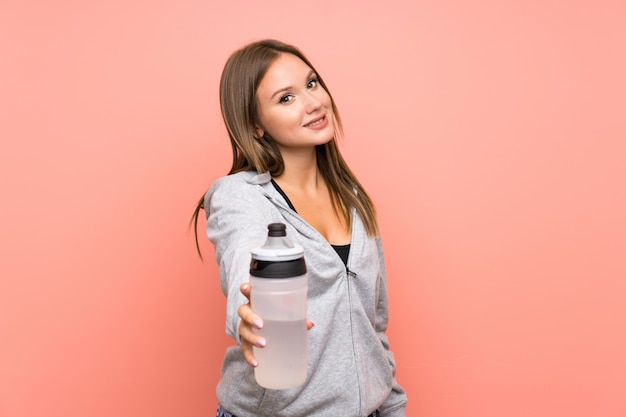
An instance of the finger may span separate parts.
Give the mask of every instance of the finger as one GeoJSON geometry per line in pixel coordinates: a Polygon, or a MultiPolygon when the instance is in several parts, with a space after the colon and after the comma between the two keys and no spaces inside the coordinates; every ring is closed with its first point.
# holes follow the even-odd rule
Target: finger
{"type": "Polygon", "coordinates": [[[261,348],[265,346],[266,342],[265,338],[255,333],[252,325],[246,323],[242,320],[239,326],[239,336],[241,341],[261,348]]]}
{"type": "Polygon", "coordinates": [[[254,313],[249,303],[245,303],[240,306],[238,310],[238,314],[244,323],[245,322],[248,326],[250,326],[257,329],[261,329],[263,326],[263,322],[261,318],[254,313]]]}
{"type": "Polygon", "coordinates": [[[315,323],[309,320],[307,320],[307,330],[309,330],[315,326],[315,323]]]}
{"type": "Polygon", "coordinates": [[[255,356],[254,358],[252,346],[246,343],[242,343],[241,347],[244,358],[249,365],[253,367],[257,367],[258,365],[258,361],[257,363],[255,356]]]}
{"type": "MultiPolygon", "coordinates": [[[[245,359],[250,366],[256,367],[258,364],[254,355],[253,346],[260,348],[265,347],[265,339],[254,333],[253,328],[251,325],[242,320],[239,326],[239,333],[241,349],[245,359]]],[[[245,305],[240,309],[244,310],[249,307],[245,305]]]]}
{"type": "MultiPolygon", "coordinates": [[[[243,355],[248,364],[253,367],[256,367],[258,364],[254,355],[253,344],[257,345],[259,348],[259,337],[255,335],[252,331],[246,328],[246,326],[241,326],[240,331],[241,347],[243,355]]],[[[263,344],[264,340],[260,343],[263,344]]]]}
{"type": "Polygon", "coordinates": [[[250,294],[251,288],[250,284],[246,282],[247,283],[243,283],[240,287],[240,291],[249,301],[250,299],[250,294]]]}

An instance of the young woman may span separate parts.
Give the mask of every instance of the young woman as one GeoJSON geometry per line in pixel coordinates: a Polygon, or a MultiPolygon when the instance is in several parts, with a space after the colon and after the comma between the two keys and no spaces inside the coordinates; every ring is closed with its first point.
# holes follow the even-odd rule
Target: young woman
{"type": "Polygon", "coordinates": [[[307,58],[295,47],[273,40],[251,43],[230,56],[223,71],[220,87],[221,109],[233,149],[233,161],[230,174],[217,180],[198,205],[194,218],[203,207],[207,216],[207,234],[215,249],[222,289],[227,298],[227,331],[239,344],[227,350],[217,391],[219,402],[218,416],[253,417],[347,416],[354,417],[379,416],[388,417],[405,416],[406,395],[395,379],[395,363],[386,334],[388,316],[387,279],[374,207],[369,197],[340,154],[336,141],[341,133],[339,114],[327,86],[307,58]],[[253,370],[257,363],[252,346],[264,348],[266,341],[254,332],[263,326],[262,319],[254,314],[249,303],[250,250],[265,243],[268,223],[286,223],[288,236],[304,248],[308,274],[308,378],[302,386],[286,390],[266,390],[256,383],[253,370]]]}

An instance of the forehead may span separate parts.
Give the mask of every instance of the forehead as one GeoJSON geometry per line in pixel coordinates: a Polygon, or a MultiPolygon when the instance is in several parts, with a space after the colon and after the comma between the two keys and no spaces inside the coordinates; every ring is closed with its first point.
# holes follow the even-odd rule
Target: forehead
{"type": "Polygon", "coordinates": [[[288,53],[281,53],[269,66],[259,85],[258,92],[260,94],[269,90],[275,91],[277,89],[298,85],[304,83],[312,70],[306,63],[296,56],[288,53]]]}

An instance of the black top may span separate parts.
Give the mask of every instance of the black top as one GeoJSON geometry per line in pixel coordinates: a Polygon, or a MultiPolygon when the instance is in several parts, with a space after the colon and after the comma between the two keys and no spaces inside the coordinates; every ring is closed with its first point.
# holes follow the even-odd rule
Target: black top
{"type": "Polygon", "coordinates": [[[342,260],[345,266],[346,264],[347,266],[347,262],[350,250],[350,244],[345,244],[347,245],[331,245],[335,250],[342,260]]]}
{"type": "MultiPolygon", "coordinates": [[[[342,260],[345,266],[347,264],[350,248],[350,243],[345,245],[331,245],[335,250],[342,260]]],[[[287,203],[289,207],[297,213],[297,211],[286,194],[272,178],[271,183],[275,188],[283,197],[287,203]]]]}

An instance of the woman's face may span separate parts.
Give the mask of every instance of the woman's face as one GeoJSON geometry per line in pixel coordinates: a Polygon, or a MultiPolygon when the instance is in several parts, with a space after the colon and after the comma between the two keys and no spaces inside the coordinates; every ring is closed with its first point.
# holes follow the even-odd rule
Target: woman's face
{"type": "Polygon", "coordinates": [[[329,95],[320,84],[314,71],[299,58],[290,54],[282,53],[270,66],[261,81],[257,91],[257,96],[259,113],[258,122],[255,127],[256,133],[259,137],[266,133],[274,140],[282,153],[326,143],[334,138],[334,117],[331,100],[329,95]]]}

